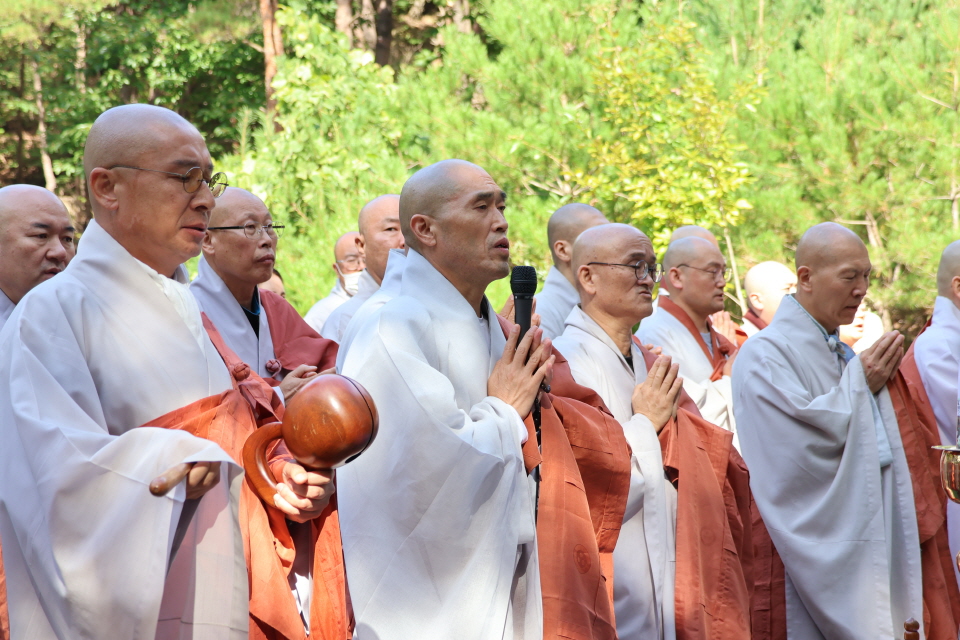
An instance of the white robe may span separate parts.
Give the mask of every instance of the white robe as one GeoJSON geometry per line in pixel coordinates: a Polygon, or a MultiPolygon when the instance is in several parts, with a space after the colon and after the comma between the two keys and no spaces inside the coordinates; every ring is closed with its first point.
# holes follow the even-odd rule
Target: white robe
{"type": "Polygon", "coordinates": [[[751,472],[750,482],[757,505],[786,569],[787,626],[788,638],[845,640],[901,637],[905,619],[923,619],[919,538],[911,480],[891,400],[886,388],[875,396],[869,391],[859,356],[846,363],[832,348],[842,348],[834,336],[828,346],[825,332],[790,295],[785,297],[770,325],[743,345],[733,369],[734,395],[743,456],[751,472]]]}
{"type": "MultiPolygon", "coordinates": [[[[958,403],[958,377],[960,370],[960,311],[948,298],[938,296],[935,302],[931,326],[917,338],[913,346],[916,363],[926,392],[936,418],[942,444],[954,446],[957,442],[958,403]]],[[[960,505],[948,500],[947,505],[949,544],[953,558],[960,552],[960,505]]]]}
{"type": "Polygon", "coordinates": [[[342,372],[342,366],[354,337],[367,318],[375,313],[386,303],[399,295],[406,258],[406,251],[398,249],[392,249],[389,255],[384,277],[379,289],[357,309],[347,326],[339,344],[338,354],[336,367],[338,372],[342,372]]]}
{"type": "Polygon", "coordinates": [[[320,332],[321,336],[339,343],[342,339],[350,320],[356,311],[381,287],[365,268],[360,275],[357,293],[346,302],[334,309],[325,322],[320,332]]]}
{"type": "Polygon", "coordinates": [[[748,319],[749,318],[743,317],[742,322],[741,329],[746,333],[747,337],[751,337],[759,333],[761,329],[748,319]]]}
{"type": "Polygon", "coordinates": [[[1,329],[13,311],[16,305],[0,290],[0,329],[1,329]]]}
{"type": "Polygon", "coordinates": [[[578,305],[569,314],[563,334],[554,341],[554,346],[567,359],[576,382],[597,392],[622,426],[632,451],[630,488],[623,524],[614,553],[614,588],[617,631],[619,640],[673,640],[676,636],[675,619],[676,536],[677,490],[665,477],[661,448],[655,428],[645,416],[633,413],[632,396],[635,386],[646,379],[647,371],[642,352],[632,343],[633,371],[610,337],[578,305]]]}
{"type": "Polygon", "coordinates": [[[523,466],[521,442],[526,431],[517,412],[505,402],[487,395],[487,378],[506,342],[491,306],[485,301],[489,321],[481,322],[468,302],[427,260],[411,249],[405,263],[400,296],[384,305],[362,323],[343,364],[343,374],[359,381],[372,395],[380,416],[379,435],[368,451],[338,471],[339,508],[346,569],[358,640],[485,640],[542,638],[542,605],[536,554],[533,485],[523,466]]]}
{"type": "MultiPolygon", "coordinates": [[[[274,360],[275,356],[269,321],[265,309],[260,305],[259,324],[259,336],[253,329],[242,308],[221,278],[202,256],[199,261],[197,278],[190,284],[190,291],[195,297],[201,309],[215,326],[229,348],[234,351],[241,361],[247,364],[262,378],[274,377],[266,368],[267,361],[274,360]]],[[[259,295],[259,290],[255,288],[255,295],[259,295]]]]}
{"type": "Polygon", "coordinates": [[[541,291],[536,296],[536,312],[541,318],[541,328],[544,333],[545,337],[554,338],[563,333],[565,321],[571,310],[580,303],[579,295],[574,285],[554,266],[550,268],[541,291]]]}
{"type": "Polygon", "coordinates": [[[643,320],[636,334],[644,344],[651,344],[662,348],[663,354],[671,356],[675,362],[679,364],[679,374],[683,379],[683,388],[696,404],[703,419],[725,429],[734,432],[734,446],[739,450],[739,445],[732,403],[731,381],[729,376],[724,376],[715,381],[709,380],[715,367],[703,351],[697,338],[672,314],[662,310],[643,320]]]}
{"type": "Polygon", "coordinates": [[[185,285],[163,277],[136,260],[95,222],[88,224],[76,257],[63,273],[28,292],[0,332],[0,491],[0,526],[13,638],[246,638],[248,629],[247,579],[237,512],[242,474],[222,448],[182,431],[138,426],[178,408],[232,387],[224,362],[202,330],[197,306],[185,285]],[[147,485],[174,464],[193,461],[221,461],[221,480],[199,503],[168,573],[168,562],[186,496],[183,482],[164,497],[151,496],[147,485]]]}
{"type": "Polygon", "coordinates": [[[329,294],[314,304],[303,318],[317,333],[320,333],[324,324],[331,313],[338,307],[350,299],[350,294],[346,291],[338,278],[335,283],[329,294]]]}

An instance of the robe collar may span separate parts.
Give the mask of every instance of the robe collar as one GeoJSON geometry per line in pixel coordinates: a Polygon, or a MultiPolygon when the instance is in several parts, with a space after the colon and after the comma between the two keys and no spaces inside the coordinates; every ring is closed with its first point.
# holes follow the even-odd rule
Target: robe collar
{"type": "Polygon", "coordinates": [[[638,382],[642,382],[646,377],[646,366],[644,355],[635,341],[631,340],[631,354],[633,361],[633,369],[627,362],[624,356],[612,339],[600,325],[581,309],[583,308],[578,304],[573,309],[567,318],[566,325],[576,328],[588,334],[612,351],[616,356],[622,367],[623,372],[638,382]]]}
{"type": "Polygon", "coordinates": [[[573,307],[579,304],[580,300],[579,295],[573,284],[554,266],[550,268],[544,281],[544,285],[541,294],[548,292],[555,294],[565,303],[573,307]]]}
{"type": "Polygon", "coordinates": [[[361,299],[367,299],[377,291],[380,287],[380,286],[366,268],[361,273],[358,285],[358,290],[354,297],[361,297],[361,299]]]}
{"type": "Polygon", "coordinates": [[[845,366],[855,355],[852,348],[841,341],[839,335],[839,328],[832,333],[826,332],[825,328],[797,301],[793,294],[788,294],[785,298],[790,298],[796,306],[813,324],[826,341],[828,349],[837,355],[841,372],[845,366]]]}
{"type": "Polygon", "coordinates": [[[706,358],[713,365],[714,370],[710,377],[711,381],[719,380],[723,375],[723,369],[728,358],[736,351],[737,347],[713,328],[712,323],[708,317],[706,323],[712,345],[712,351],[707,345],[702,335],[689,315],[685,310],[667,297],[659,298],[659,310],[669,313],[681,323],[690,333],[701,348],[706,358]]]}
{"type": "Polygon", "coordinates": [[[747,320],[755,326],[759,331],[764,329],[769,325],[762,318],[753,311],[753,309],[748,309],[747,313],[744,315],[744,319],[747,320]]]}
{"type": "Polygon", "coordinates": [[[260,376],[267,378],[272,377],[277,371],[270,371],[268,366],[275,358],[268,314],[260,312],[259,317],[259,336],[254,331],[243,309],[221,278],[202,255],[198,264],[198,275],[189,288],[196,298],[202,310],[216,327],[229,347],[260,376]]]}
{"type": "Polygon", "coordinates": [[[0,328],[1,330],[6,321],[12,313],[16,305],[12,302],[4,292],[0,289],[0,328]]]}
{"type": "Polygon", "coordinates": [[[400,249],[391,249],[388,255],[388,259],[384,277],[379,290],[389,293],[392,297],[399,294],[402,277],[406,260],[406,253],[400,249]]]}
{"type": "MultiPolygon", "coordinates": [[[[955,331],[960,331],[960,309],[948,298],[941,296],[936,297],[931,323],[935,325],[947,327],[955,331]]],[[[3,311],[0,311],[1,316],[3,311]]]]}

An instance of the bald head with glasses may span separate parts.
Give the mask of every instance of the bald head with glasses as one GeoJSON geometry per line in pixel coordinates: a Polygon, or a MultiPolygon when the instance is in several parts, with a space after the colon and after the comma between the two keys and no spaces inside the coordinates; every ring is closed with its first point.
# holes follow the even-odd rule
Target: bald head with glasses
{"type": "Polygon", "coordinates": [[[652,313],[652,296],[654,286],[661,278],[661,266],[657,263],[652,243],[646,235],[631,225],[612,223],[586,229],[573,244],[572,261],[582,310],[602,327],[625,353],[629,353],[632,330],[635,325],[652,313]]]}
{"type": "Polygon", "coordinates": [[[669,293],[670,300],[683,309],[702,333],[707,331],[707,320],[711,314],[724,310],[724,291],[730,276],[730,272],[725,259],[717,246],[704,238],[691,236],[671,242],[663,257],[664,273],[662,285],[669,293]]]}
{"type": "Polygon", "coordinates": [[[214,173],[212,159],[202,136],[196,128],[174,111],[142,103],[114,107],[100,115],[91,127],[84,151],[84,166],[95,220],[135,258],[164,276],[172,276],[179,265],[199,254],[211,212],[216,205],[215,198],[223,193],[226,183],[222,173],[214,173]]]}

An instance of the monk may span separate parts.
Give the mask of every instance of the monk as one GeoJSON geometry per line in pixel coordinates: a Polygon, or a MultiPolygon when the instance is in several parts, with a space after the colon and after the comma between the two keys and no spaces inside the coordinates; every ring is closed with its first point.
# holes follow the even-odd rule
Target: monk
{"type": "Polygon", "coordinates": [[[692,405],[678,410],[683,383],[670,356],[656,356],[633,339],[632,328],[652,311],[652,288],[661,275],[651,241],[642,232],[629,225],[611,224],[584,231],[573,246],[573,260],[581,302],[569,315],[564,332],[554,344],[566,358],[578,383],[596,390],[621,424],[632,449],[632,480],[625,520],[614,555],[617,633],[621,640],[656,638],[741,638],[750,636],[751,603],[748,579],[751,550],[746,469],[732,445],[732,434],[700,419],[692,405]],[[701,534],[708,522],[717,533],[710,540],[701,534]],[[676,449],[688,440],[691,446],[678,455],[676,449]],[[711,458],[725,461],[716,473],[711,458]]]}
{"type": "Polygon", "coordinates": [[[267,281],[258,285],[262,289],[269,291],[285,299],[286,298],[283,278],[280,272],[274,267],[271,278],[267,281]]]}
{"type": "Polygon", "coordinates": [[[747,298],[748,309],[743,318],[742,327],[747,336],[753,336],[770,324],[784,296],[796,292],[796,276],[786,265],[773,261],[764,261],[750,268],[744,277],[744,292],[747,298]]]}
{"type": "Polygon", "coordinates": [[[258,375],[277,387],[284,400],[288,400],[318,372],[335,366],[336,344],[322,338],[304,321],[290,304],[276,294],[260,289],[258,285],[269,280],[275,264],[277,242],[283,226],[275,225],[269,210],[259,197],[243,189],[227,187],[210,216],[210,222],[202,244],[202,256],[198,264],[198,277],[189,285],[202,310],[215,326],[229,348],[258,375]]]}
{"type": "MultiPolygon", "coordinates": [[[[953,241],[943,251],[940,258],[937,275],[937,294],[930,323],[916,339],[906,357],[901,369],[909,382],[918,390],[922,390],[933,412],[941,445],[955,445],[958,440],[957,427],[958,381],[960,357],[960,241],[953,241]]],[[[948,526],[951,554],[955,556],[960,550],[960,505],[947,502],[948,526]]]]}
{"type": "Polygon", "coordinates": [[[578,304],[579,300],[575,286],[575,275],[571,266],[573,245],[578,236],[586,229],[609,222],[603,214],[592,206],[580,203],[570,203],[559,208],[551,216],[548,222],[547,233],[553,265],[548,272],[541,291],[536,297],[538,313],[541,319],[540,327],[548,338],[554,338],[562,333],[567,315],[578,304]]]}
{"type": "Polygon", "coordinates": [[[25,294],[36,286],[63,271],[76,252],[75,229],[66,209],[57,196],[43,188],[31,185],[11,185],[0,189],[0,329],[25,294]]]}
{"type": "Polygon", "coordinates": [[[357,293],[349,300],[331,313],[320,332],[322,336],[339,343],[342,339],[347,326],[359,307],[379,289],[385,276],[389,254],[392,249],[405,250],[403,235],[400,230],[399,209],[399,196],[390,194],[378,197],[368,203],[361,209],[358,219],[359,236],[358,245],[366,265],[361,274],[357,293]]]}
{"type": "Polygon", "coordinates": [[[851,323],[866,292],[872,267],[866,247],[855,233],[835,223],[822,223],[806,231],[796,251],[797,294],[785,296],[772,323],[744,344],[733,370],[734,403],[743,455],[751,471],[751,489],[782,563],[786,604],[785,637],[846,639],[899,637],[908,617],[921,621],[924,638],[956,638],[960,619],[960,599],[947,548],[944,501],[930,436],[934,434],[920,420],[921,411],[897,370],[903,355],[903,337],[897,332],[887,333],[871,348],[856,356],[839,338],[838,327],[851,323]]]}
{"type": "Polygon", "coordinates": [[[360,275],[364,268],[364,263],[358,246],[359,236],[358,231],[349,231],[338,238],[334,246],[335,261],[331,266],[336,274],[336,281],[329,294],[314,304],[304,317],[305,321],[319,334],[323,326],[332,311],[351,298],[358,291],[360,275]]]}
{"type": "Polygon", "coordinates": [[[343,517],[344,546],[359,637],[417,638],[614,638],[611,561],[630,479],[626,442],[594,393],[575,384],[567,373],[552,379],[565,396],[536,391],[558,361],[536,327],[518,343],[518,327],[510,325],[506,336],[484,293],[488,283],[509,273],[505,194],[482,168],[464,161],[446,160],[419,171],[403,186],[400,205],[401,223],[408,248],[398,294],[365,318],[347,350],[342,372],[359,380],[373,395],[381,412],[381,434],[368,452],[339,471],[338,486],[343,517]],[[579,426],[573,433],[565,429],[566,420],[579,426]],[[542,474],[531,473],[543,459],[542,474]],[[539,394],[539,412],[532,410],[539,394]]]}
{"type": "Polygon", "coordinates": [[[657,345],[679,365],[685,390],[696,404],[703,418],[711,423],[736,433],[730,382],[730,374],[738,347],[713,327],[710,315],[723,310],[725,287],[728,275],[726,261],[716,246],[701,237],[684,237],[671,243],[664,255],[662,287],[670,293],[659,301],[660,310],[642,323],[637,334],[642,343],[657,345]]]}

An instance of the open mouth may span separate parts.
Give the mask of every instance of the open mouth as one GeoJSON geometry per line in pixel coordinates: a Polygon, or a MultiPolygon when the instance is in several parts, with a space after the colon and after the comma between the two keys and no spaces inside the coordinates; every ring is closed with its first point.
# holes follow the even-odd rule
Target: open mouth
{"type": "Polygon", "coordinates": [[[493,246],[494,249],[499,249],[509,251],[509,241],[507,238],[503,238],[495,243],[493,246]]]}

